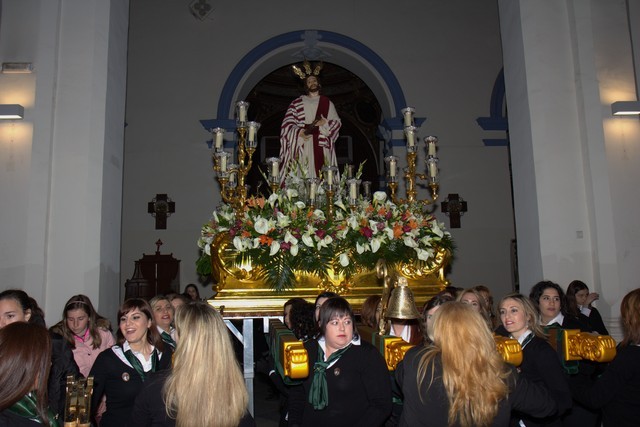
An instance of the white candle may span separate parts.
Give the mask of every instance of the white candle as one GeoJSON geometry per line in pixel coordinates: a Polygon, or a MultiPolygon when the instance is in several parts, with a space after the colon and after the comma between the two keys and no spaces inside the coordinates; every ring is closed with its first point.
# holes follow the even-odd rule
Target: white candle
{"type": "Polygon", "coordinates": [[[435,141],[431,140],[428,143],[428,155],[432,157],[435,157],[436,155],[436,145],[435,141]]]}
{"type": "Polygon", "coordinates": [[[255,138],[255,133],[256,127],[254,126],[250,126],[249,129],[249,134],[248,139],[250,142],[254,142],[255,138]]]}
{"type": "Polygon", "coordinates": [[[332,186],[333,184],[333,170],[330,168],[326,170],[326,180],[328,185],[332,186]]]}
{"type": "Polygon", "coordinates": [[[412,130],[408,130],[410,131],[407,131],[407,144],[409,147],[413,147],[415,143],[414,133],[412,130]]]}
{"type": "Polygon", "coordinates": [[[350,199],[355,200],[357,197],[357,182],[353,181],[351,182],[350,183],[350,199]]]}
{"type": "Polygon", "coordinates": [[[404,125],[407,126],[411,126],[412,124],[412,112],[408,107],[404,112],[404,125]]]}
{"type": "Polygon", "coordinates": [[[245,122],[246,120],[247,111],[246,110],[246,104],[245,106],[244,104],[239,106],[239,118],[240,122],[245,122]]]}
{"type": "Polygon", "coordinates": [[[311,203],[314,203],[315,202],[316,192],[316,183],[313,179],[310,183],[309,194],[309,199],[311,203]]]}
{"type": "Polygon", "coordinates": [[[437,171],[436,162],[434,161],[430,162],[429,163],[429,173],[431,178],[435,178],[437,175],[437,171]]]}
{"type": "Polygon", "coordinates": [[[396,175],[396,160],[394,159],[390,159],[389,164],[389,173],[390,177],[395,177],[396,175]]]}
{"type": "Polygon", "coordinates": [[[236,173],[230,173],[229,176],[229,184],[231,185],[235,184],[236,173]]]}
{"type": "Polygon", "coordinates": [[[218,149],[222,148],[223,142],[223,137],[224,135],[222,131],[217,131],[216,133],[215,144],[215,148],[218,149]]]}
{"type": "Polygon", "coordinates": [[[279,162],[276,160],[272,162],[271,167],[271,174],[273,178],[277,178],[279,173],[279,162]]]}
{"type": "Polygon", "coordinates": [[[222,155],[221,157],[220,155],[220,168],[221,172],[226,172],[227,168],[227,157],[226,155],[222,155]]]}

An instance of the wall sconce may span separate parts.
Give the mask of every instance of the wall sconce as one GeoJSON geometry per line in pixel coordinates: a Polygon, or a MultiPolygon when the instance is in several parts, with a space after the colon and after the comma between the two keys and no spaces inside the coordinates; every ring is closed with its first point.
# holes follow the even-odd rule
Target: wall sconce
{"type": "Polygon", "coordinates": [[[611,104],[612,114],[615,116],[619,116],[640,115],[640,101],[618,101],[611,104]]]}
{"type": "Polygon", "coordinates": [[[17,104],[0,104],[0,120],[20,120],[24,118],[24,106],[17,104]]]}
{"type": "Polygon", "coordinates": [[[31,74],[34,69],[33,64],[28,62],[3,62],[2,65],[1,72],[4,74],[31,74]]]}

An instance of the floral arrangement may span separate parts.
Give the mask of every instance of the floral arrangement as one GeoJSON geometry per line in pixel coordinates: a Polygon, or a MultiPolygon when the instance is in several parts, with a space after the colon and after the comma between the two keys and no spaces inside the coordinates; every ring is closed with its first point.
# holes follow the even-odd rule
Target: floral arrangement
{"type": "Polygon", "coordinates": [[[363,271],[373,270],[377,261],[382,258],[390,265],[406,263],[423,263],[428,267],[439,249],[453,250],[454,246],[449,232],[431,215],[425,212],[421,203],[397,205],[387,199],[387,193],[380,191],[374,193],[371,201],[360,199],[355,209],[346,205],[340,194],[334,199],[335,208],[333,218],[327,217],[325,211],[319,208],[310,209],[301,199],[295,189],[283,188],[267,197],[255,196],[247,199],[244,213],[239,220],[230,205],[223,204],[214,211],[211,220],[203,226],[198,244],[202,252],[197,264],[198,272],[203,275],[211,274],[211,242],[221,233],[226,233],[238,255],[238,261],[244,257],[251,257],[253,267],[260,266],[259,276],[276,291],[295,288],[296,272],[302,271],[314,274],[322,279],[327,278],[329,269],[348,277],[363,271]]]}

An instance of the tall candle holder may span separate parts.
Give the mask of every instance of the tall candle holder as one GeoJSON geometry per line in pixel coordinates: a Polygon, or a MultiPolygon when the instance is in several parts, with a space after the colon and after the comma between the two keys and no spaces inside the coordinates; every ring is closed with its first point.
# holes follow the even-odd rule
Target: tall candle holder
{"type": "Polygon", "coordinates": [[[334,166],[323,166],[322,171],[324,178],[324,187],[326,198],[327,209],[327,213],[329,218],[333,218],[334,212],[334,205],[333,201],[336,190],[336,183],[338,176],[338,168],[334,166]]]}
{"type": "Polygon", "coordinates": [[[244,212],[244,207],[248,192],[246,182],[246,178],[252,166],[252,158],[257,146],[257,133],[261,123],[247,120],[247,115],[249,103],[245,101],[238,101],[236,105],[236,130],[238,134],[238,141],[236,149],[237,157],[237,163],[231,164],[230,160],[232,154],[222,149],[222,136],[225,130],[220,128],[216,128],[212,130],[215,140],[213,157],[214,161],[214,170],[217,174],[218,180],[221,186],[221,196],[223,201],[233,207],[237,218],[241,219],[244,212]]]}
{"type": "Polygon", "coordinates": [[[403,117],[404,131],[407,142],[407,167],[404,168],[402,176],[405,181],[406,195],[406,199],[402,199],[398,198],[396,193],[398,184],[397,162],[398,158],[394,156],[388,156],[385,160],[387,164],[387,183],[392,201],[397,204],[410,203],[419,203],[423,205],[429,205],[435,203],[438,197],[439,184],[438,179],[438,159],[436,155],[436,146],[439,138],[433,136],[429,136],[424,139],[426,154],[426,159],[427,173],[418,173],[416,164],[418,155],[417,146],[417,128],[415,124],[413,115],[416,110],[412,107],[407,107],[401,110],[403,117]],[[416,182],[418,179],[428,181],[429,195],[426,199],[418,200],[417,195],[416,182]]]}

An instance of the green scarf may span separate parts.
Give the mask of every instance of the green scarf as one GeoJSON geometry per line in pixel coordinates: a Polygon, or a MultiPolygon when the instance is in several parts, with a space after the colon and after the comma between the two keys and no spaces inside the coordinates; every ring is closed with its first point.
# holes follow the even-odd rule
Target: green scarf
{"type": "Polygon", "coordinates": [[[176,342],[175,341],[171,336],[170,334],[165,331],[162,331],[161,333],[161,337],[164,343],[165,343],[175,350],[176,346],[176,342]]]}
{"type": "MultiPolygon", "coordinates": [[[[127,359],[136,371],[140,376],[143,382],[145,381],[146,374],[141,363],[138,359],[133,353],[130,349],[126,351],[125,350],[124,354],[127,359]]],[[[154,349],[151,355],[152,363],[151,372],[155,372],[158,361],[158,356],[157,351],[158,350],[154,349]]]]}
{"type": "Polygon", "coordinates": [[[308,400],[310,404],[312,404],[315,410],[320,410],[325,408],[329,402],[327,381],[326,380],[326,369],[331,363],[340,358],[342,354],[348,350],[351,347],[351,343],[349,345],[332,353],[326,361],[324,361],[324,352],[321,346],[318,344],[318,356],[313,368],[313,377],[308,400]]]}
{"type": "MultiPolygon", "coordinates": [[[[29,393],[22,398],[7,410],[19,416],[42,424],[42,421],[37,411],[37,403],[35,395],[29,393]]],[[[47,418],[51,427],[60,427],[52,411],[48,409],[47,412],[47,418]]]]}

